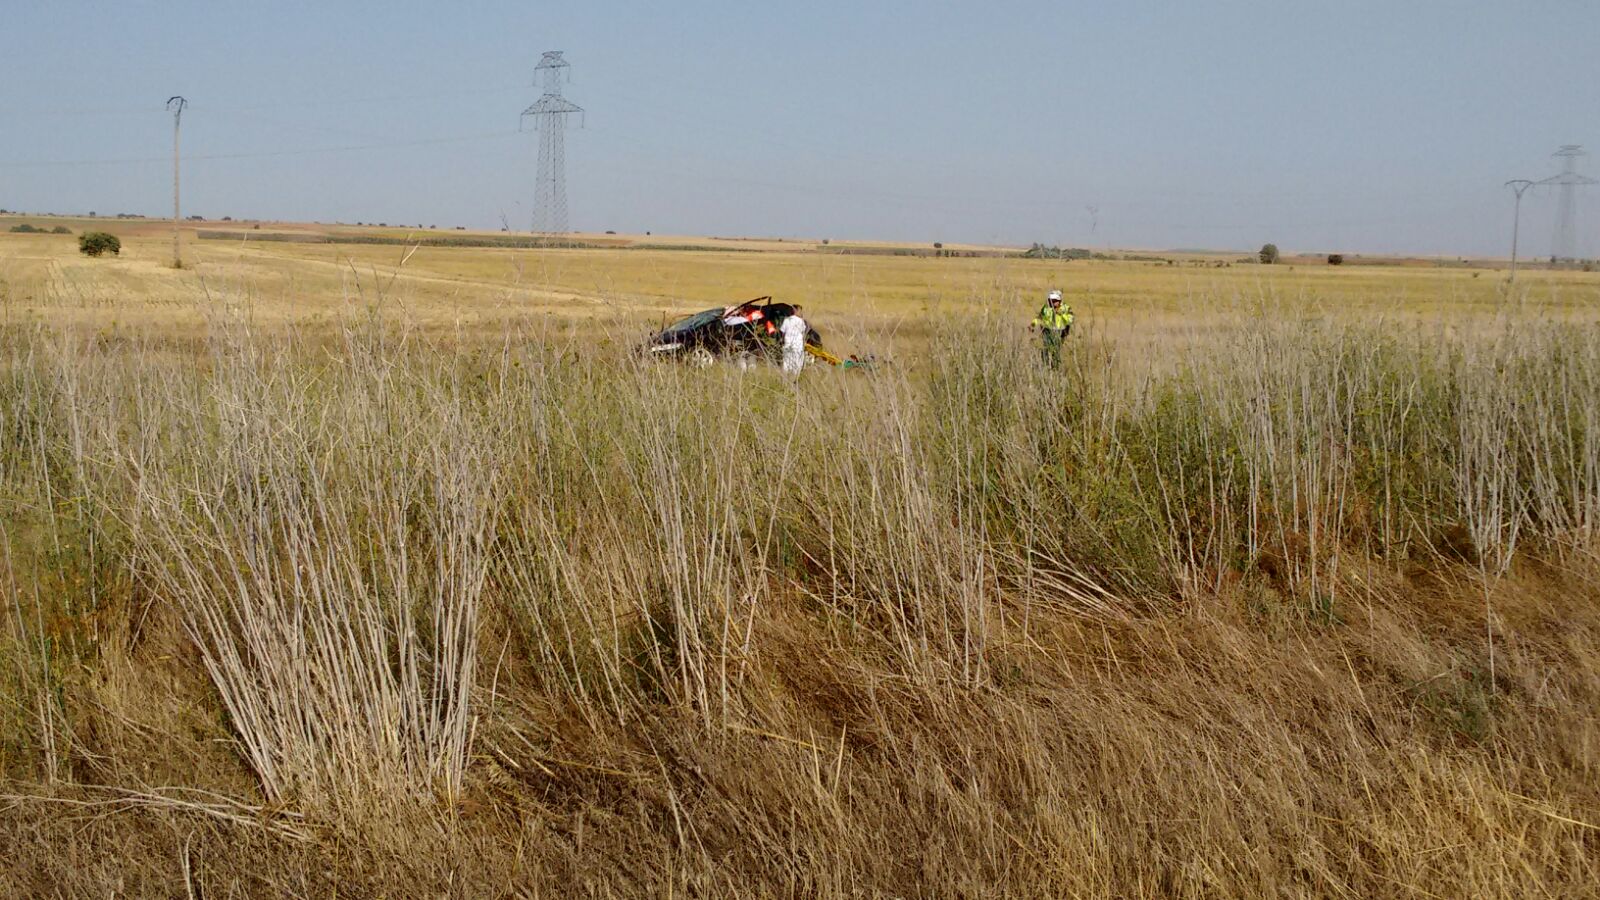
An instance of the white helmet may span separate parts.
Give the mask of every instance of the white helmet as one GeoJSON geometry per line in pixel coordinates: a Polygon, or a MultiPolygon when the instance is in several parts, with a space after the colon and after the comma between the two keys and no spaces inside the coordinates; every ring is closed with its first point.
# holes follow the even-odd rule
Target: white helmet
{"type": "Polygon", "coordinates": [[[1062,292],[1059,290],[1050,290],[1047,296],[1047,302],[1058,302],[1062,300],[1062,292]]]}

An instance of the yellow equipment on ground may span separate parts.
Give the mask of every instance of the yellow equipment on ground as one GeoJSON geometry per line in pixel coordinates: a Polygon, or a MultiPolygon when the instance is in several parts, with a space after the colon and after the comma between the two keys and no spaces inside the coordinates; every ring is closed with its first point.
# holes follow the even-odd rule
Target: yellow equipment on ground
{"type": "Polygon", "coordinates": [[[806,352],[812,356],[833,366],[840,366],[844,361],[819,346],[808,342],[805,346],[806,352]]]}

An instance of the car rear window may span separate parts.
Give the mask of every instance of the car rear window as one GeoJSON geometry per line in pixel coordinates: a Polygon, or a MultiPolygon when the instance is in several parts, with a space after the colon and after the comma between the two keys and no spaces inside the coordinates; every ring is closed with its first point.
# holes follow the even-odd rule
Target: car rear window
{"type": "Polygon", "coordinates": [[[719,307],[711,309],[692,315],[673,324],[663,331],[663,335],[672,335],[690,332],[706,326],[720,320],[723,314],[723,309],[719,307]]]}

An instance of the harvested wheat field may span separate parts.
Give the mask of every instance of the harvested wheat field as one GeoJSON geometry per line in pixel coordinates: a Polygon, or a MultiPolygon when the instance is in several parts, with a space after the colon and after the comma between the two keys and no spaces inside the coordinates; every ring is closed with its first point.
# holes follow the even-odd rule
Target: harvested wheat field
{"type": "Polygon", "coordinates": [[[1503,270],[1454,265],[1247,265],[1234,256],[1074,261],[853,254],[814,244],[731,249],[519,248],[251,241],[248,229],[187,243],[189,269],[164,267],[171,240],[156,225],[127,225],[120,257],[85,259],[68,236],[0,234],[0,895],[14,896],[606,896],[1467,897],[1594,896],[1600,865],[1600,275],[1527,270],[1509,292],[1503,270]],[[649,364],[633,350],[665,318],[765,294],[802,303],[833,349],[878,356],[870,372],[812,367],[793,385],[774,370],[649,364]],[[1024,328],[1049,286],[1063,287],[1079,318],[1061,371],[1045,371],[1024,328]]]}

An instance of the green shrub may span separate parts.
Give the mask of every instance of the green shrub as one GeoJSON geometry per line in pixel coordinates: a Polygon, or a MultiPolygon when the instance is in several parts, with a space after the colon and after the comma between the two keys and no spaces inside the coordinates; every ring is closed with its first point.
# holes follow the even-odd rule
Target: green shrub
{"type": "Polygon", "coordinates": [[[120,241],[116,236],[103,232],[86,232],[79,237],[79,251],[91,257],[98,257],[108,252],[114,255],[120,255],[120,241]]]}

